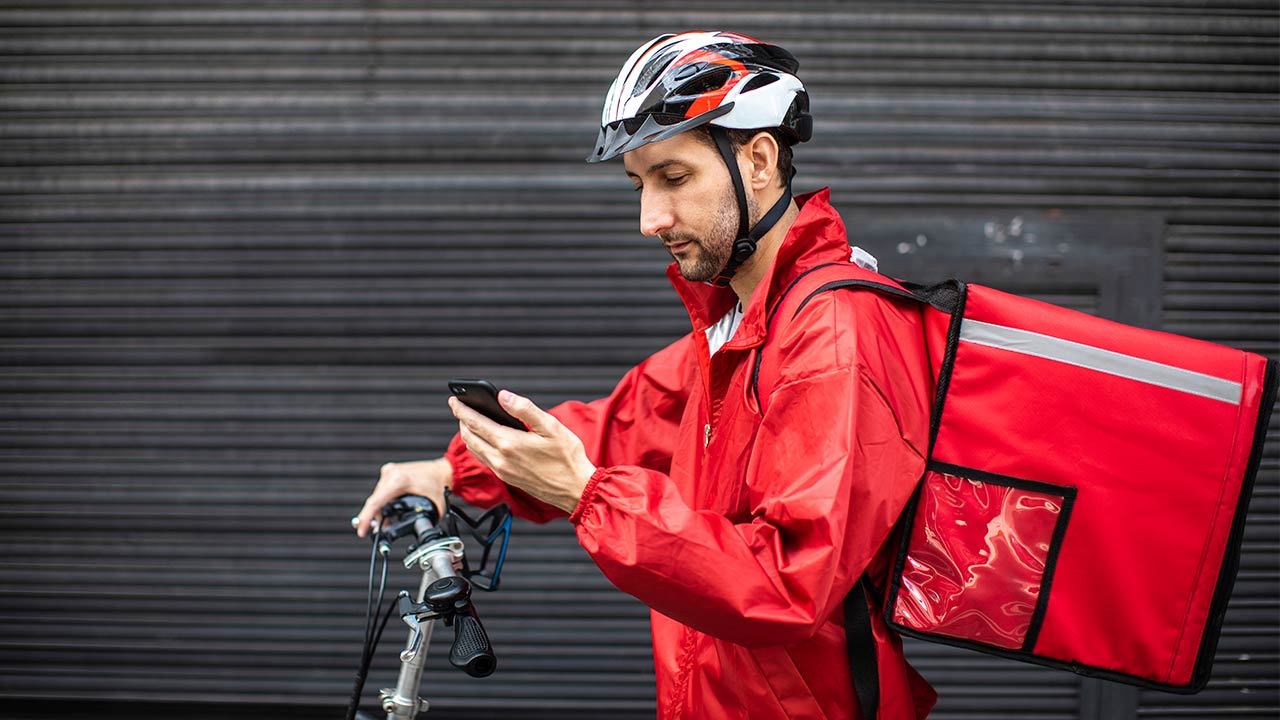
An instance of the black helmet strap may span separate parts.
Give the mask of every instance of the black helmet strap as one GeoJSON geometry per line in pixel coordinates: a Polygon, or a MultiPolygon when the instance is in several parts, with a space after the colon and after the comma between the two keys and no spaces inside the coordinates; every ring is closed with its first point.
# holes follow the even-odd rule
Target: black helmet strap
{"type": "Polygon", "coordinates": [[[728,168],[734,188],[739,210],[739,225],[731,254],[726,266],[714,280],[712,284],[719,287],[727,287],[739,268],[755,251],[759,240],[771,230],[788,208],[791,200],[791,177],[787,181],[783,193],[769,210],[754,227],[750,227],[749,211],[744,183],[726,131],[717,125],[710,125],[709,130],[728,168]]]}

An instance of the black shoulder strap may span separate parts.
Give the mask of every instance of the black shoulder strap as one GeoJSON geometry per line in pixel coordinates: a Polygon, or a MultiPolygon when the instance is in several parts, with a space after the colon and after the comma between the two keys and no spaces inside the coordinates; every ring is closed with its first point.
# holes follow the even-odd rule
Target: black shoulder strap
{"type": "MultiPolygon", "coordinates": [[[[865,572],[846,597],[843,603],[847,650],[854,692],[864,720],[876,720],[879,704],[879,677],[877,651],[871,620],[874,600],[873,584],[865,572]]],[[[839,277],[840,271],[828,268],[849,267],[842,262],[816,266],[795,279],[781,294],[767,316],[766,325],[771,327],[775,317],[783,307],[788,296],[799,286],[820,283],[816,288],[812,286],[791,315],[794,316],[817,295],[837,288],[858,287],[915,300],[921,299],[910,292],[887,282],[880,282],[870,279],[839,277]],[[834,274],[838,276],[823,283],[823,279],[834,274]]],[[[759,374],[763,348],[756,353],[750,387],[758,405],[763,410],[759,388],[759,374]]],[[[862,273],[852,269],[848,272],[862,273]]]]}
{"type": "Polygon", "coordinates": [[[871,582],[865,573],[846,597],[843,603],[847,650],[855,694],[863,720],[876,720],[879,702],[879,679],[877,650],[871,622],[872,602],[871,582]]]}
{"type": "MultiPolygon", "coordinates": [[[[799,313],[814,297],[824,292],[840,288],[853,287],[868,289],[895,296],[925,302],[930,301],[913,291],[885,282],[878,282],[869,279],[838,277],[813,289],[806,295],[793,312],[792,316],[799,313]]],[[[783,307],[787,299],[797,287],[803,284],[809,285],[827,275],[836,274],[840,272],[831,268],[849,268],[849,272],[875,275],[870,271],[864,271],[849,263],[826,263],[810,269],[795,278],[780,295],[769,310],[766,320],[766,328],[772,328],[775,317],[783,307]]],[[[750,389],[758,407],[763,409],[759,387],[759,376],[763,347],[756,352],[750,384],[750,389]]]]}
{"type": "MultiPolygon", "coordinates": [[[[848,274],[859,274],[865,277],[840,277],[841,272],[831,268],[848,266],[842,262],[816,266],[795,279],[781,294],[767,315],[766,327],[770,328],[788,296],[800,285],[807,285],[809,290],[791,313],[793,318],[814,298],[822,293],[841,288],[862,288],[931,305],[950,314],[963,307],[964,286],[955,281],[926,286],[910,283],[895,284],[887,279],[884,283],[864,276],[868,273],[851,269],[848,274]]],[[[873,604],[880,604],[874,585],[865,572],[846,597],[843,604],[847,651],[855,694],[863,720],[876,720],[879,706],[879,677],[876,645],[871,620],[873,604]]],[[[763,411],[759,386],[759,377],[763,348],[756,352],[750,386],[757,405],[763,411]]],[[[953,323],[953,330],[959,326],[953,323]]]]}

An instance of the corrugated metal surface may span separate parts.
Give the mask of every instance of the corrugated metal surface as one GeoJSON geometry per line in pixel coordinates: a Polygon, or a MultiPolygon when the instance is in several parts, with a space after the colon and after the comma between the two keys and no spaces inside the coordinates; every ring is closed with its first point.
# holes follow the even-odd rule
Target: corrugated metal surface
{"type": "MultiPolygon", "coordinates": [[[[0,635],[0,699],[67,698],[228,703],[241,714],[281,701],[331,709],[343,704],[357,652],[366,548],[344,529],[384,460],[422,456],[445,442],[444,379],[456,374],[486,375],[547,403],[602,394],[628,366],[687,327],[662,274],[662,252],[635,232],[634,197],[617,167],[584,167],[600,98],[617,66],[641,40],[672,28],[725,26],[780,42],[799,55],[818,119],[815,142],[797,152],[800,189],[829,183],[855,237],[881,217],[904,236],[877,249],[887,270],[938,267],[948,254],[916,236],[971,238],[988,252],[992,277],[1110,314],[1149,310],[1171,330],[1278,355],[1279,10],[1276,2],[1113,2],[681,3],[475,2],[445,10],[425,3],[50,0],[0,9],[0,635]],[[1140,283],[1146,300],[1114,302],[1126,279],[1105,265],[1108,245],[1129,243],[1124,217],[1167,223],[1164,277],[1140,283]],[[1006,227],[1016,218],[1102,217],[1111,231],[1044,247],[1010,236],[902,224],[903,217],[960,217],[1006,227]]],[[[652,674],[644,608],[607,587],[563,526],[517,528],[505,591],[479,599],[504,667],[496,678],[474,682],[434,662],[427,690],[442,718],[465,707],[520,708],[516,715],[652,716],[652,674]]],[[[1246,548],[1211,690],[1191,698],[1141,693],[1143,717],[1273,716],[1280,703],[1280,469],[1273,430],[1246,536],[1246,548]]],[[[913,646],[946,696],[936,717],[1112,717],[1069,675],[913,646]]],[[[396,640],[389,639],[370,687],[389,684],[396,640]]],[[[171,712],[152,703],[131,714],[171,712]]]]}
{"type": "MultiPolygon", "coordinates": [[[[1143,692],[1139,714],[1144,718],[1231,717],[1273,718],[1280,704],[1280,558],[1280,408],[1275,409],[1245,531],[1245,543],[1235,590],[1222,632],[1213,679],[1205,692],[1190,698],[1172,697],[1159,693],[1143,692]]],[[[1171,331],[1248,349],[1274,357],[1280,354],[1280,246],[1274,228],[1256,228],[1244,224],[1201,224],[1190,221],[1171,225],[1166,242],[1165,295],[1165,327],[1171,331]]]]}

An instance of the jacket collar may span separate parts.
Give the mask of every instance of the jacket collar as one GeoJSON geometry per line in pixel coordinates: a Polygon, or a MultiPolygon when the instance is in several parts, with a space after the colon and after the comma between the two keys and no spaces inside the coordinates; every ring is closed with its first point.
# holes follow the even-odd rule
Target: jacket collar
{"type": "MultiPolygon", "coordinates": [[[[768,312],[777,298],[796,277],[819,264],[849,260],[849,246],[843,222],[829,201],[829,188],[824,188],[814,192],[796,196],[799,212],[781,244],[772,266],[768,268],[746,307],[739,328],[725,348],[741,348],[752,347],[763,342],[768,312]]],[[[695,331],[702,332],[722,318],[739,300],[730,287],[719,288],[705,283],[687,281],[679,274],[678,265],[673,262],[666,270],[673,286],[686,305],[695,331]]]]}

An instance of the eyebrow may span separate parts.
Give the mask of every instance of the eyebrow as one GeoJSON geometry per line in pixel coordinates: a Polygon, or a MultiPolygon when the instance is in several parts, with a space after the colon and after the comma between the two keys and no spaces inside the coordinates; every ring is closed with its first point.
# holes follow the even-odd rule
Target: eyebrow
{"type": "MultiPolygon", "coordinates": [[[[658,162],[648,168],[645,172],[646,175],[653,173],[675,164],[681,164],[680,160],[672,158],[658,162]]],[[[628,177],[639,179],[641,176],[628,170],[624,171],[628,177]]]]}

